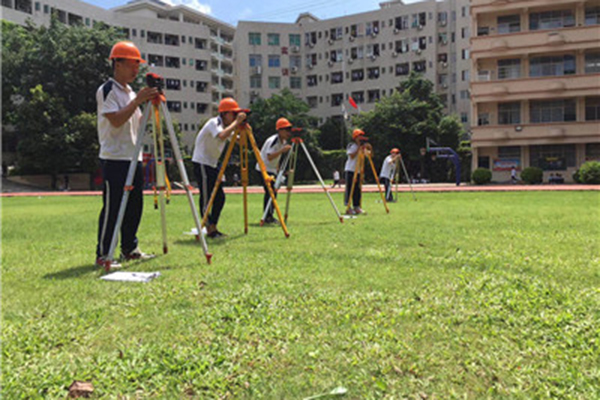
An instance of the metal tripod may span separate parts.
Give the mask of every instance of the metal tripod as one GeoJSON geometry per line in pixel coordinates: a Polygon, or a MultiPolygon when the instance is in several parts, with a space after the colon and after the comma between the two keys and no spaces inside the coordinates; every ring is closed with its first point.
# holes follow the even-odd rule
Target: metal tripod
{"type": "Polygon", "coordinates": [[[164,95],[161,95],[149,103],[143,113],[133,154],[130,163],[115,227],[112,235],[110,247],[105,263],[105,271],[109,271],[116,247],[127,204],[131,190],[139,155],[141,150],[150,112],[152,109],[152,130],[155,147],[158,143],[158,157],[155,161],[156,169],[156,187],[159,193],[159,201],[161,218],[163,249],[165,255],[168,251],[166,224],[165,191],[167,183],[164,161],[164,141],[162,126],[161,113],[164,118],[171,144],[186,193],[192,214],[197,230],[196,240],[200,241],[207,261],[210,265],[212,254],[209,253],[204,234],[201,229],[199,216],[195,206],[192,194],[193,188],[190,184],[169,113],[164,95]]]}
{"type": "Polygon", "coordinates": [[[244,228],[244,233],[248,234],[248,218],[247,195],[247,189],[249,182],[248,149],[249,143],[255,155],[272,201],[274,205],[281,224],[282,229],[286,238],[290,235],[281,214],[281,212],[270,184],[272,177],[268,175],[265,164],[262,159],[253,134],[251,126],[247,123],[241,123],[237,128],[230,142],[224,157],[223,162],[210,198],[203,215],[202,226],[206,225],[208,217],[215,199],[228,163],[236,143],[239,143],[240,151],[240,173],[243,190],[244,228]]]}
{"type": "MultiPolygon", "coordinates": [[[[284,176],[287,171],[287,190],[286,205],[284,217],[284,221],[287,222],[290,201],[295,175],[296,166],[298,155],[298,148],[302,148],[311,166],[330,202],[340,222],[343,223],[343,219],[335,203],[325,185],[323,180],[306,147],[302,138],[298,137],[291,138],[292,148],[287,154],[282,164],[274,184],[276,190],[280,188],[284,180],[284,176]]],[[[261,222],[261,226],[263,225],[267,216],[269,208],[271,207],[272,199],[270,199],[265,209],[261,222]]]]}
{"type": "MultiPolygon", "coordinates": [[[[368,143],[361,145],[356,156],[358,157],[353,177],[352,185],[348,200],[346,212],[350,213],[353,195],[358,179],[359,173],[361,182],[360,181],[361,188],[364,181],[365,163],[365,158],[368,159],[370,165],[377,184],[378,190],[381,196],[386,213],[389,213],[389,209],[387,203],[384,192],[381,187],[379,179],[371,155],[373,150],[371,144],[368,143]]],[[[361,209],[362,207],[362,196],[361,198],[361,209]]]]}

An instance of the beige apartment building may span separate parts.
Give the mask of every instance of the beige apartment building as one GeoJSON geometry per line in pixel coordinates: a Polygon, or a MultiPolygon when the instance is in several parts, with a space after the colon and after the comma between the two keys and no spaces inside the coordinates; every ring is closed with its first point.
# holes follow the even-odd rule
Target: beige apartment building
{"type": "Polygon", "coordinates": [[[470,21],[468,0],[430,0],[409,4],[398,0],[381,3],[378,10],[325,20],[321,20],[309,13],[300,14],[295,23],[275,23],[240,21],[237,27],[234,43],[236,70],[236,96],[242,104],[249,104],[257,98],[268,98],[286,87],[310,105],[313,115],[319,117],[321,124],[327,117],[342,117],[342,104],[349,114],[357,113],[348,102],[350,95],[363,111],[371,110],[380,98],[391,94],[411,71],[418,71],[435,84],[436,90],[443,98],[449,113],[458,113],[466,126],[470,126],[469,77],[469,51],[470,21]]]}
{"type": "Polygon", "coordinates": [[[191,151],[200,123],[214,114],[220,99],[234,94],[233,38],[235,33],[234,27],[185,6],[171,6],[160,1],[140,0],[109,10],[102,9],[77,0],[2,0],[2,19],[23,25],[28,18],[38,25],[49,25],[51,14],[56,13],[60,21],[69,25],[81,24],[87,26],[100,22],[123,29],[128,38],[138,46],[151,71],[159,74],[165,78],[167,105],[173,118],[181,126],[184,144],[191,151]]]}
{"type": "Polygon", "coordinates": [[[600,160],[600,0],[472,0],[471,77],[473,168],[484,167],[493,170],[493,180],[505,181],[510,179],[510,170],[513,166],[519,169],[530,166],[541,167],[544,171],[544,180],[548,181],[550,174],[559,174],[567,181],[572,181],[572,175],[581,164],[588,160],[600,160]]]}

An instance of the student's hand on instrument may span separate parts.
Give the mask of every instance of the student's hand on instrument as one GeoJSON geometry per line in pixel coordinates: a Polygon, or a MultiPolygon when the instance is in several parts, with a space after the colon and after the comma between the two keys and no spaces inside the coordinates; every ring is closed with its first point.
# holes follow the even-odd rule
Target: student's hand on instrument
{"type": "Polygon", "coordinates": [[[144,87],[137,93],[136,100],[138,102],[138,106],[156,97],[159,93],[157,88],[153,87],[144,87]]]}
{"type": "Polygon", "coordinates": [[[291,145],[285,145],[282,149],[281,151],[282,153],[286,153],[290,151],[292,147],[291,145]]]}
{"type": "Polygon", "coordinates": [[[242,112],[241,112],[236,115],[236,123],[237,125],[241,124],[245,120],[247,116],[246,113],[242,112]]]}

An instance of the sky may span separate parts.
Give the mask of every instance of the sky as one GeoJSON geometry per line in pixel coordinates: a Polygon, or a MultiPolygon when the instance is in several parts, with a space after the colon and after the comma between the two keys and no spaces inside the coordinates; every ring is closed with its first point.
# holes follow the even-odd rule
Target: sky
{"type": "MultiPolygon", "coordinates": [[[[383,0],[288,0],[284,1],[278,0],[256,0],[251,2],[239,0],[161,0],[174,5],[182,4],[207,14],[215,18],[235,26],[239,20],[261,21],[268,22],[294,22],[299,14],[303,12],[309,12],[321,19],[329,19],[379,9],[379,3],[383,0]]],[[[126,4],[130,0],[82,0],[85,2],[102,8],[109,9],[126,4]]],[[[412,3],[420,0],[404,0],[405,4],[412,3]]]]}

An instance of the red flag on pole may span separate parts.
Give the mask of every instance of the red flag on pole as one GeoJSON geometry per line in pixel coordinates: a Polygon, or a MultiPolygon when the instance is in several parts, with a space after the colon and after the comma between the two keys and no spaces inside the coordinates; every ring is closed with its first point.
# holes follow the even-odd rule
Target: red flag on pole
{"type": "Polygon", "coordinates": [[[349,100],[350,105],[356,109],[358,109],[358,105],[357,104],[351,96],[350,95],[349,100]]]}

